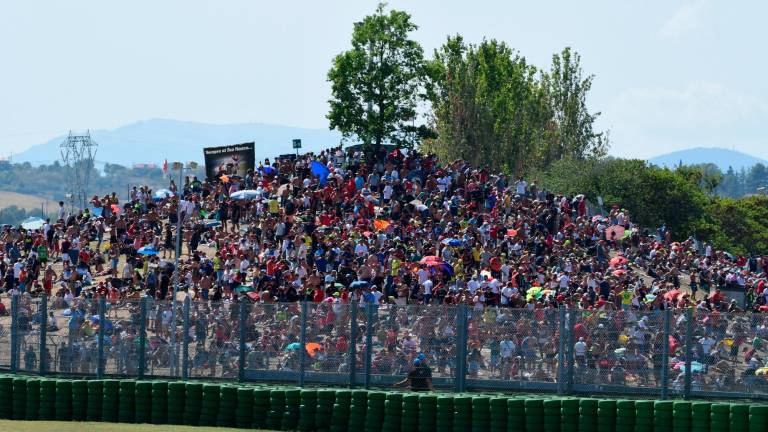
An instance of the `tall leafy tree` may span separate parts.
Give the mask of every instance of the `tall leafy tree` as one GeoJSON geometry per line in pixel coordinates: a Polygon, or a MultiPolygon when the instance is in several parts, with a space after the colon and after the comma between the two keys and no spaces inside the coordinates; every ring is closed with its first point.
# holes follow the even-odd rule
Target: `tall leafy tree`
{"type": "Polygon", "coordinates": [[[568,49],[554,56],[551,71],[540,71],[528,63],[525,58],[502,42],[487,39],[477,45],[466,44],[461,36],[449,37],[445,44],[435,52],[434,59],[428,63],[429,77],[428,96],[432,105],[434,121],[438,134],[438,139],[428,143],[427,149],[447,158],[463,158],[475,163],[517,174],[548,166],[554,161],[567,157],[580,160],[605,154],[606,140],[602,134],[594,132],[593,124],[598,115],[589,112],[586,106],[586,96],[591,87],[592,76],[583,77],[579,57],[568,49]]]}
{"type": "Polygon", "coordinates": [[[517,172],[521,171],[532,158],[531,150],[544,135],[549,117],[546,95],[536,79],[536,69],[504,43],[493,40],[485,40],[478,45],[465,44],[461,36],[449,37],[446,43],[435,52],[434,60],[429,62],[430,82],[428,93],[439,138],[429,144],[428,149],[446,158],[462,158],[477,164],[517,172]]]}
{"type": "Polygon", "coordinates": [[[418,28],[411,20],[410,15],[405,12],[392,10],[385,14],[385,4],[380,3],[375,14],[365,17],[363,21],[355,25],[352,37],[352,48],[336,56],[327,77],[332,85],[332,95],[329,114],[330,128],[339,130],[345,138],[357,138],[367,145],[379,146],[384,143],[392,143],[401,146],[412,146],[415,136],[413,122],[420,97],[424,73],[423,50],[419,44],[410,38],[410,34],[418,28]]]}
{"type": "Polygon", "coordinates": [[[594,130],[594,123],[600,113],[590,113],[586,103],[586,97],[592,86],[593,75],[584,76],[580,63],[580,55],[567,47],[561,53],[553,55],[550,70],[542,75],[542,79],[547,91],[549,101],[553,116],[553,133],[546,143],[543,154],[543,165],[547,166],[553,161],[565,157],[570,157],[581,159],[591,156],[602,156],[606,154],[608,144],[605,135],[594,130]]]}

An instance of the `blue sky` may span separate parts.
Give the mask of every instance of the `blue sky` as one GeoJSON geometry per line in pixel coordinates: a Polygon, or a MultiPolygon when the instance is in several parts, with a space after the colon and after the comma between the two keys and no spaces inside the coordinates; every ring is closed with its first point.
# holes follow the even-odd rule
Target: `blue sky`
{"type": "MultiPolygon", "coordinates": [[[[0,10],[0,157],[19,151],[73,129],[107,129],[149,118],[168,118],[216,123],[255,122],[325,128],[329,91],[326,74],[334,55],[347,48],[354,22],[375,10],[376,0],[281,1],[231,0],[35,1],[4,0],[0,10]]],[[[584,71],[596,75],[589,106],[603,113],[598,126],[610,130],[613,147],[610,154],[625,157],[646,157],[694,146],[722,146],[768,158],[768,85],[765,76],[768,2],[666,1],[474,1],[405,0],[388,2],[390,7],[409,11],[420,28],[414,35],[429,55],[450,34],[460,33],[469,41],[479,41],[484,37],[504,40],[539,67],[548,65],[552,53],[568,45],[581,53],[584,71]]]]}

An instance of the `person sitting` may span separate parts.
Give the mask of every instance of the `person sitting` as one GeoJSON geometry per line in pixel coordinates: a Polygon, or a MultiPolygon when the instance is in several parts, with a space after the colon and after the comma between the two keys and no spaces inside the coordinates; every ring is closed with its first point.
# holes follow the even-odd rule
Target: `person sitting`
{"type": "Polygon", "coordinates": [[[431,371],[427,365],[425,359],[417,358],[413,362],[414,368],[410,371],[405,379],[399,382],[395,383],[395,387],[398,387],[408,385],[412,391],[431,391],[433,388],[431,371]]]}

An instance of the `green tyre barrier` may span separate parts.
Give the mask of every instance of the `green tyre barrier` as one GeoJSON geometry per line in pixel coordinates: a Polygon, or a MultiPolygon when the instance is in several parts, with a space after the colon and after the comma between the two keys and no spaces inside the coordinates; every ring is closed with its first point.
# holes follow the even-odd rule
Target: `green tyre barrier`
{"type": "Polygon", "coordinates": [[[22,420],[26,419],[26,390],[27,386],[26,382],[26,378],[17,377],[13,379],[12,395],[13,395],[10,403],[12,406],[12,419],[17,420],[22,420]]]}
{"type": "Polygon", "coordinates": [[[83,380],[74,380],[72,383],[72,419],[76,421],[84,421],[87,416],[87,404],[88,400],[87,385],[87,381],[83,380]]]}
{"type": "Polygon", "coordinates": [[[136,381],[132,380],[121,380],[119,384],[118,399],[119,397],[118,421],[122,423],[133,423],[135,419],[134,415],[135,411],[136,391],[136,381]]]}

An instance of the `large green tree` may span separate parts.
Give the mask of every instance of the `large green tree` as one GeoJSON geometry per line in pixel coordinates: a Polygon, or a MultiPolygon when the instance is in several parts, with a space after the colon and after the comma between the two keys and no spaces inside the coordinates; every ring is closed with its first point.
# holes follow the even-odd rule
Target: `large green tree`
{"type": "Polygon", "coordinates": [[[446,43],[435,52],[434,59],[428,63],[429,76],[428,95],[432,105],[434,125],[438,133],[438,139],[427,143],[425,149],[447,158],[463,158],[475,163],[517,174],[546,166],[561,158],[585,159],[605,155],[606,141],[601,133],[595,133],[593,125],[598,114],[589,112],[586,105],[586,97],[591,87],[592,76],[583,77],[579,56],[568,49],[554,56],[550,71],[538,70],[527,62],[525,58],[502,42],[487,39],[477,45],[466,44],[461,36],[449,37],[446,43]]]}
{"type": "Polygon", "coordinates": [[[536,69],[504,43],[488,39],[477,45],[465,44],[461,36],[449,37],[447,42],[435,52],[434,59],[429,62],[430,83],[428,87],[438,138],[427,145],[426,149],[448,159],[461,158],[478,165],[487,165],[494,169],[520,172],[533,157],[532,149],[542,140],[547,130],[547,123],[550,116],[545,93],[536,79],[536,69]]]}
{"type": "Polygon", "coordinates": [[[391,143],[401,146],[412,146],[416,135],[412,124],[416,114],[416,109],[421,95],[424,71],[423,51],[420,45],[410,38],[410,34],[418,28],[406,12],[391,10],[385,14],[385,4],[379,4],[375,14],[365,17],[363,21],[355,25],[352,37],[352,48],[336,56],[327,77],[332,85],[332,95],[329,114],[330,128],[339,130],[345,138],[356,138],[368,145],[378,146],[384,143],[391,143]]]}
{"type": "Polygon", "coordinates": [[[546,166],[553,161],[564,157],[583,158],[589,156],[605,156],[607,149],[607,140],[604,133],[594,131],[594,123],[600,113],[590,113],[586,103],[586,97],[591,88],[594,75],[584,76],[581,66],[581,59],[579,54],[566,47],[561,53],[553,55],[550,70],[542,74],[543,85],[546,89],[551,110],[553,126],[552,133],[545,142],[542,165],[546,166]]]}

